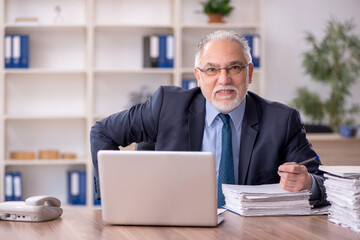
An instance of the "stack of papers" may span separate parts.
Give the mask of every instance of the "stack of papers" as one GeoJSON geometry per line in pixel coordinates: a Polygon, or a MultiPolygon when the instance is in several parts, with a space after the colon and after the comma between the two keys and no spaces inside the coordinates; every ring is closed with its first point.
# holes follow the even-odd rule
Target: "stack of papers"
{"type": "Polygon", "coordinates": [[[360,166],[320,166],[319,169],[325,172],[325,180],[324,184],[326,188],[327,200],[331,203],[331,207],[329,209],[329,221],[333,222],[352,229],[357,232],[360,232],[360,166]]]}
{"type": "Polygon", "coordinates": [[[258,216],[281,215],[310,215],[311,208],[309,203],[310,191],[289,192],[282,189],[279,184],[249,185],[235,185],[223,184],[222,187],[225,198],[225,208],[229,209],[229,210],[244,216],[258,216]]]}

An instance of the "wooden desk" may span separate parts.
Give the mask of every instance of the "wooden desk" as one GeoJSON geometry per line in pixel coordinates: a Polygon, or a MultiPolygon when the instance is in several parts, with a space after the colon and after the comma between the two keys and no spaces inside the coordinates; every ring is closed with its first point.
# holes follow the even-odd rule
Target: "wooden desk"
{"type": "Polygon", "coordinates": [[[56,239],[71,240],[76,239],[93,240],[109,239],[113,240],[120,239],[175,239],[179,240],[184,239],[208,240],[215,239],[281,239],[324,239],[349,240],[360,239],[360,234],[327,221],[327,216],[293,216],[271,217],[242,217],[230,212],[226,212],[221,215],[226,218],[218,227],[214,228],[178,227],[157,227],[115,226],[106,225],[102,221],[101,210],[97,210],[84,208],[65,208],[61,218],[53,221],[38,223],[0,221],[0,239],[9,240],[15,240],[19,239],[34,240],[44,239],[49,240],[56,239]]]}

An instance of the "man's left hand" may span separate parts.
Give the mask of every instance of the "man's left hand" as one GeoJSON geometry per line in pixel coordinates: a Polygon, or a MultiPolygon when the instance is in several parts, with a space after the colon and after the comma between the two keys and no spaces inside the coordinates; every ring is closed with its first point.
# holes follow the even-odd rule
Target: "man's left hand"
{"type": "Polygon", "coordinates": [[[294,162],[288,162],[281,165],[280,165],[278,169],[278,173],[281,179],[280,180],[280,185],[283,189],[291,192],[295,192],[303,190],[310,190],[312,185],[312,178],[310,174],[308,172],[306,167],[302,165],[297,164],[294,162]]]}

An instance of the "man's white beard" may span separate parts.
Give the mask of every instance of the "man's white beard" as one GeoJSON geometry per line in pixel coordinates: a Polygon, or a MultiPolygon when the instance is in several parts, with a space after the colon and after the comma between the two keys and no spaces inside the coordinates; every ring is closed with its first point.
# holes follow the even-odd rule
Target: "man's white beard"
{"type": "MultiPolygon", "coordinates": [[[[232,111],[241,104],[245,96],[240,96],[239,91],[237,88],[231,85],[227,86],[221,86],[217,87],[213,90],[211,99],[209,99],[209,102],[219,111],[223,113],[227,113],[232,111]],[[215,99],[216,92],[223,90],[234,90],[236,93],[236,97],[232,101],[224,102],[220,102],[215,99]]],[[[232,97],[233,96],[227,96],[223,97],[219,97],[223,99],[224,99],[232,97]]]]}

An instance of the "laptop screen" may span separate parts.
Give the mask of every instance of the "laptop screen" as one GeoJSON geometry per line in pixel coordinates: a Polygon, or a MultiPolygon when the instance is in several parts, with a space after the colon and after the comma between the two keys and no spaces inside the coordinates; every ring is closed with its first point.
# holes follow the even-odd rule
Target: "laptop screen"
{"type": "Polygon", "coordinates": [[[140,225],[167,225],[190,226],[216,226],[217,220],[216,177],[215,157],[212,153],[204,152],[177,152],[155,151],[110,151],[99,151],[98,156],[101,193],[103,217],[104,221],[111,224],[140,225]]]}

